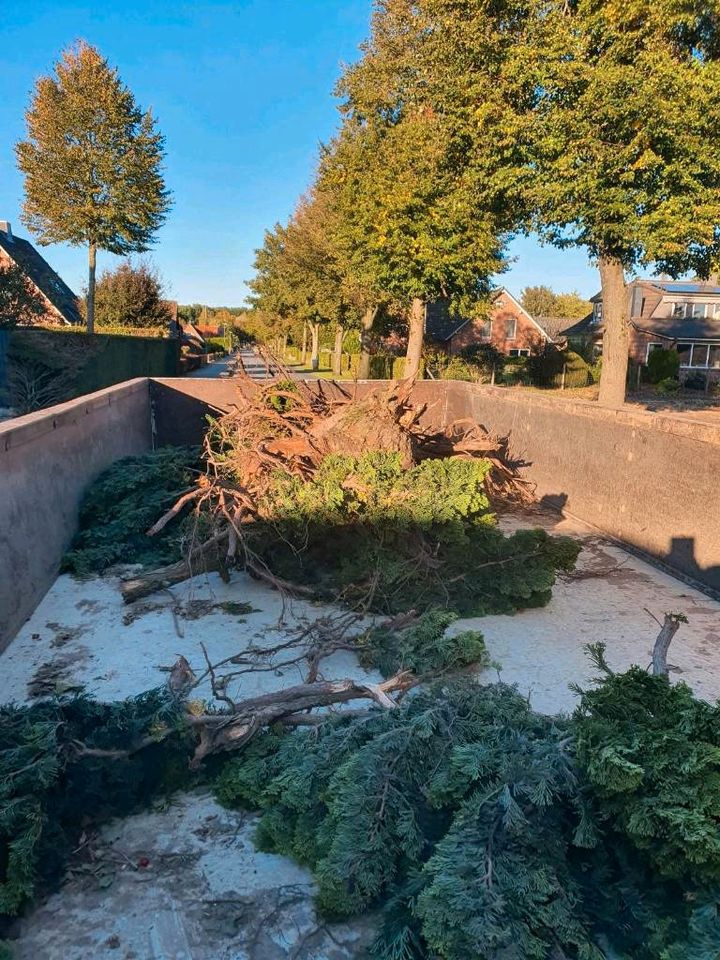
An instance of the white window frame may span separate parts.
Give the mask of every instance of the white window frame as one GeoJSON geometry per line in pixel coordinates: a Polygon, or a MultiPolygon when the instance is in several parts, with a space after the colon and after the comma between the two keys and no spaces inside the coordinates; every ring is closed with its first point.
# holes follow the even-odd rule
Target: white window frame
{"type": "Polygon", "coordinates": [[[530,356],[530,348],[513,348],[509,350],[508,355],[511,357],[521,357],[530,356]]]}
{"type": "Polygon", "coordinates": [[[699,343],[695,342],[692,344],[691,357],[691,364],[692,368],[705,370],[709,369],[709,350],[710,346],[709,343],[699,343]],[[706,362],[701,365],[695,364],[695,350],[698,348],[703,349],[705,353],[706,362]]]}
{"type": "MultiPolygon", "coordinates": [[[[678,341],[678,346],[682,343],[690,346],[690,350],[689,363],[681,363],[680,368],[685,370],[690,369],[704,370],[717,369],[716,367],[711,367],[709,363],[710,355],[710,348],[716,346],[720,345],[708,342],[702,342],[687,340],[682,341],[678,341]],[[694,362],[695,347],[700,348],[707,349],[707,362],[702,365],[696,365],[694,362]]],[[[648,362],[650,354],[654,348],[664,348],[663,342],[648,342],[646,352],[646,363],[648,362]]]]}
{"type": "Polygon", "coordinates": [[[690,301],[688,300],[686,314],[687,318],[696,319],[702,319],[707,317],[708,302],[690,301]],[[697,314],[694,311],[694,307],[702,307],[701,313],[697,314]]]}
{"type": "Polygon", "coordinates": [[[595,324],[602,322],[603,316],[603,304],[601,300],[600,302],[596,302],[593,306],[593,316],[592,323],[595,324]]]}
{"type": "Polygon", "coordinates": [[[507,319],[507,324],[512,324],[512,335],[506,329],[506,340],[513,340],[517,339],[517,330],[518,322],[517,317],[511,317],[507,319]]]}
{"type": "Polygon", "coordinates": [[[684,319],[687,314],[687,308],[688,304],[687,301],[671,301],[671,319],[684,319]],[[678,312],[678,308],[680,308],[680,312],[678,312]]]}
{"type": "Polygon", "coordinates": [[[687,340],[682,343],[690,345],[690,353],[689,362],[680,364],[681,369],[696,369],[705,370],[709,368],[707,364],[703,365],[696,365],[694,362],[694,352],[696,347],[703,347],[708,349],[708,360],[709,358],[709,343],[703,343],[687,340]]]}
{"type": "Polygon", "coordinates": [[[491,339],[492,335],[493,325],[493,318],[488,318],[483,321],[481,329],[481,339],[491,339]]]}

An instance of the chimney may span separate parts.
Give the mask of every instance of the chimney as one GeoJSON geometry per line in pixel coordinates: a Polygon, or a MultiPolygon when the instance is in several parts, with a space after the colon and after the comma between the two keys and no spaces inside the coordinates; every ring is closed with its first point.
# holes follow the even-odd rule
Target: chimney
{"type": "Polygon", "coordinates": [[[0,220],[0,232],[7,234],[8,240],[12,242],[13,238],[11,227],[11,222],[4,220],[0,220]]]}

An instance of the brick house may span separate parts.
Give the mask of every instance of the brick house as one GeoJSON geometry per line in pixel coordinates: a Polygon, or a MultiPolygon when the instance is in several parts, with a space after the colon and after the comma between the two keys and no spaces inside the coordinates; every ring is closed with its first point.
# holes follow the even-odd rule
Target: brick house
{"type": "Polygon", "coordinates": [[[466,347],[476,344],[488,344],[508,356],[525,356],[541,351],[552,338],[538,322],[524,309],[516,298],[504,287],[492,294],[490,314],[486,318],[470,319],[451,315],[445,302],[436,302],[427,305],[426,318],[426,335],[428,341],[444,348],[451,354],[457,354],[466,347]]]}
{"type": "MultiPolygon", "coordinates": [[[[697,373],[705,374],[710,380],[720,380],[720,288],[715,280],[705,281],[682,281],[637,279],[628,284],[629,329],[629,356],[637,365],[645,364],[651,351],[660,348],[674,348],[680,355],[680,371],[682,379],[697,373]]],[[[598,294],[591,299],[593,312],[564,332],[571,345],[590,344],[598,356],[602,351],[603,319],[602,295],[598,294]]]]}
{"type": "Polygon", "coordinates": [[[78,298],[62,279],[50,266],[31,243],[14,235],[9,221],[0,221],[0,269],[15,265],[19,267],[46,307],[46,314],[38,318],[38,323],[57,326],[81,324],[82,320],[79,308],[78,298]]]}

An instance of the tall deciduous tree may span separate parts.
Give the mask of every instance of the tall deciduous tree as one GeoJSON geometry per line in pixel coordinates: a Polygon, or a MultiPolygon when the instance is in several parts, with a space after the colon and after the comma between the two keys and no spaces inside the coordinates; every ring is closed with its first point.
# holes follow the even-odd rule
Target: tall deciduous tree
{"type": "Polygon", "coordinates": [[[144,112],[113,69],[95,48],[81,41],[76,47],[64,51],[52,75],[38,79],[27,115],[27,139],[16,146],[18,164],[25,177],[24,221],[42,244],[65,242],[88,247],[87,327],[93,332],[96,258],[98,248],[122,255],[146,250],[167,214],[171,200],[163,179],[164,140],[150,111],[144,112]]]}
{"type": "Polygon", "coordinates": [[[542,317],[560,317],[570,319],[579,319],[589,314],[593,305],[576,291],[557,294],[550,287],[543,285],[525,287],[522,292],[521,297],[522,306],[535,318],[542,317]]]}
{"type": "MultiPolygon", "coordinates": [[[[372,34],[359,63],[347,70],[338,90],[343,99],[344,127],[329,156],[328,177],[340,186],[341,223],[351,269],[364,289],[374,291],[378,301],[389,299],[406,304],[409,323],[406,375],[417,374],[422,350],[426,303],[443,298],[459,309],[471,309],[487,289],[491,276],[503,268],[503,233],[515,218],[508,190],[515,147],[493,105],[494,96],[487,76],[478,74],[474,89],[467,85],[467,46],[455,42],[466,11],[453,9],[467,4],[382,0],[376,4],[372,34]],[[504,180],[492,178],[502,161],[508,167],[504,180]],[[484,136],[482,152],[476,150],[475,134],[484,136]]],[[[487,58],[496,62],[495,38],[487,39],[487,58]]]]}
{"type": "Polygon", "coordinates": [[[557,296],[550,287],[543,285],[526,287],[522,290],[521,297],[522,306],[534,317],[538,317],[543,316],[547,317],[556,315],[557,311],[557,296]]]}
{"type": "Polygon", "coordinates": [[[328,194],[317,189],[301,200],[287,226],[278,225],[266,234],[263,247],[257,251],[255,263],[256,274],[249,284],[252,291],[251,301],[264,313],[277,316],[283,333],[298,320],[308,325],[311,336],[311,368],[317,370],[319,363],[320,330],[324,324],[334,327],[336,348],[334,352],[336,360],[341,351],[343,330],[346,325],[357,322],[358,308],[348,295],[342,263],[333,241],[334,233],[331,224],[335,215],[328,194]]]}
{"type": "Polygon", "coordinates": [[[675,275],[692,269],[706,276],[717,256],[720,223],[720,65],[720,36],[717,4],[698,0],[623,0],[550,0],[528,18],[526,37],[512,52],[516,72],[529,81],[534,100],[525,139],[531,143],[531,189],[539,228],[549,240],[562,247],[584,245],[598,262],[602,287],[605,324],[600,402],[614,407],[624,402],[628,356],[628,306],[625,271],[651,262],[675,275]]]}

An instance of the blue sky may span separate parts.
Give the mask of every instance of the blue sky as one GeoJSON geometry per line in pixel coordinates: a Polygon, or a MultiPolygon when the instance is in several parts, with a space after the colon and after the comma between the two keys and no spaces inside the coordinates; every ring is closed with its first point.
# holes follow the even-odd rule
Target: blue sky
{"type": "MultiPolygon", "coordinates": [[[[18,235],[29,236],[20,222],[23,183],[15,167],[13,146],[24,134],[23,117],[36,77],[49,71],[60,50],[80,37],[96,45],[118,70],[143,107],[152,106],[167,141],[166,179],[174,195],[174,207],[150,255],[165,280],[168,296],[183,302],[238,305],[244,300],[255,248],[261,243],[264,229],[287,216],[312,177],[319,143],[331,136],[338,118],[332,91],[342,63],[353,60],[369,26],[370,0],[246,0],[186,3],[167,0],[124,0],[114,3],[49,0],[4,0],[0,5],[0,219],[10,219],[18,235]]],[[[558,251],[521,237],[509,251],[517,260],[501,281],[517,294],[527,284],[545,283],[560,291],[574,288],[589,296],[598,289],[597,275],[582,251],[558,251]]],[[[48,260],[78,293],[86,282],[85,254],[81,249],[55,245],[42,250],[48,260]]],[[[115,257],[101,252],[99,270],[114,265],[115,257]]]]}

